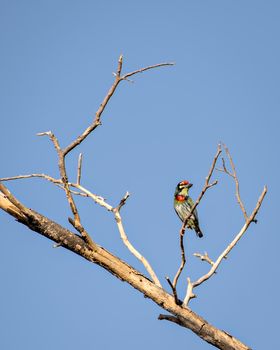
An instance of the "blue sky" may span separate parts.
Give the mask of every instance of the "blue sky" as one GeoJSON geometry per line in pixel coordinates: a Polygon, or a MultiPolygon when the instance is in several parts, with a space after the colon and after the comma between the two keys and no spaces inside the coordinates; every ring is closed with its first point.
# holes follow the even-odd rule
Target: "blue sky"
{"type": "MultiPolygon", "coordinates": [[[[268,194],[258,215],[258,224],[252,226],[212,279],[196,290],[198,297],[190,306],[211,323],[229,332],[255,349],[277,348],[278,315],[279,310],[278,249],[280,242],[277,216],[279,192],[278,180],[280,51],[279,46],[279,18],[280,6],[278,1],[140,1],[24,1],[2,0],[0,15],[0,54],[1,177],[38,172],[58,176],[56,154],[47,138],[38,138],[35,133],[51,130],[56,134],[62,145],[66,145],[88,126],[113,80],[119,54],[124,54],[124,72],[160,62],[175,61],[175,66],[147,72],[134,77],[134,83],[122,82],[104,114],[101,127],[67,158],[69,175],[74,179],[78,152],[84,153],[83,184],[115,205],[127,190],[132,194],[123,211],[124,224],[130,240],[149,260],[166,288],[165,275],[173,277],[179,265],[178,233],[181,224],[172,209],[174,188],[179,180],[188,179],[194,184],[190,194],[196,199],[202,187],[219,142],[225,142],[230,149],[238,172],[242,196],[248,212],[252,210],[264,185],[268,185],[268,194]]],[[[0,220],[2,244],[0,267],[1,278],[0,347],[7,350],[24,349],[74,349],[86,347],[109,349],[136,349],[159,347],[163,350],[183,346],[201,350],[213,348],[187,330],[157,319],[160,309],[129,286],[114,278],[105,271],[62,249],[53,249],[50,241],[33,233],[1,211],[0,220]]],[[[195,279],[207,271],[207,265],[192,257],[192,252],[207,252],[213,258],[217,257],[243,225],[243,216],[235,200],[233,181],[217,171],[214,176],[220,183],[206,194],[198,209],[202,229],[206,237],[200,240],[188,231],[186,246],[189,262],[178,287],[181,299],[185,292],[187,275],[195,279]]],[[[68,227],[67,218],[70,214],[63,192],[48,183],[36,179],[19,181],[7,184],[13,193],[28,206],[68,227]]],[[[96,241],[143,272],[142,265],[123,247],[112,214],[86,200],[78,197],[77,201],[84,225],[96,241]]]]}

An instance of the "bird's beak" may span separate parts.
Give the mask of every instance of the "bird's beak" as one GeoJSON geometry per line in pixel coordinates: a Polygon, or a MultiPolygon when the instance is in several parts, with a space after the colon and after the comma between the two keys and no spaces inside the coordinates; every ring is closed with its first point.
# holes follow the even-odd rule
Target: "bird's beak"
{"type": "Polygon", "coordinates": [[[190,183],[186,186],[188,189],[192,187],[193,185],[194,184],[190,183]]]}

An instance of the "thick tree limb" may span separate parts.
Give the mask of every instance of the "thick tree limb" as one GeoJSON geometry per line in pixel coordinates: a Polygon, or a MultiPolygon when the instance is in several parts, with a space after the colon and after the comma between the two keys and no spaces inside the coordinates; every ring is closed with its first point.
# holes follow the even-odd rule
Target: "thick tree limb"
{"type": "Polygon", "coordinates": [[[188,308],[181,307],[175,303],[173,295],[171,295],[144,276],[138,271],[105,249],[97,245],[93,248],[80,237],[55,222],[36,212],[27,208],[17,200],[15,200],[29,215],[23,214],[20,218],[17,212],[9,211],[0,203],[0,207],[32,230],[46,237],[55,242],[59,245],[79,255],[87,260],[100,266],[121,280],[126,282],[174,316],[165,317],[161,316],[161,319],[167,319],[170,321],[179,320],[178,324],[191,330],[204,340],[222,350],[250,350],[250,348],[225,332],[216,328],[188,308]]]}
{"type": "MultiPolygon", "coordinates": [[[[26,218],[25,214],[16,206],[10,201],[4,193],[0,192],[0,208],[7,212],[9,214],[16,218],[18,220],[25,220],[26,218]]],[[[0,185],[1,187],[1,183],[0,185]]]]}

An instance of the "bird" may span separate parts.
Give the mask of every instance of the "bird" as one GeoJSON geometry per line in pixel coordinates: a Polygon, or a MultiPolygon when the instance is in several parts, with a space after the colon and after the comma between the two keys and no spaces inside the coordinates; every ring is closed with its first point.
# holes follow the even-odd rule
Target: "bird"
{"type": "MultiPolygon", "coordinates": [[[[174,207],[175,211],[181,220],[183,222],[184,222],[191,210],[194,204],[194,203],[192,199],[189,195],[189,189],[191,188],[193,184],[186,180],[181,181],[177,184],[174,195],[174,207]]],[[[194,229],[198,237],[203,237],[203,233],[201,231],[199,224],[198,214],[196,209],[195,209],[190,217],[187,221],[187,228],[194,229]]]]}

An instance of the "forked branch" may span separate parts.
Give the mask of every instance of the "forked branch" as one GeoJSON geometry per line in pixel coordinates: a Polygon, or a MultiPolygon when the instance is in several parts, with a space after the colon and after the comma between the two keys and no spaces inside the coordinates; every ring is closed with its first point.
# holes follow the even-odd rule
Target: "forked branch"
{"type": "Polygon", "coordinates": [[[132,72],[121,75],[122,71],[123,61],[123,57],[124,56],[120,55],[119,59],[116,73],[114,73],[115,79],[112,85],[103,100],[95,114],[95,118],[91,124],[86,128],[84,132],[80,135],[70,144],[63,150],[65,156],[77,146],[86,139],[88,135],[98,127],[101,123],[101,116],[106,106],[113,95],[118,86],[121,81],[126,80],[130,77],[137,74],[148,70],[165,66],[171,66],[175,64],[171,62],[167,62],[153,65],[136,70],[132,72]]]}
{"type": "MultiPolygon", "coordinates": [[[[144,72],[144,71],[163,66],[169,66],[174,64],[172,63],[163,63],[150,66],[133,71],[124,75],[121,75],[123,62],[123,56],[121,55],[118,61],[117,71],[115,74],[115,79],[107,94],[106,95],[95,114],[95,118],[91,124],[86,129],[86,130],[67,146],[64,149],[60,147],[59,141],[51,131],[36,134],[39,136],[48,136],[53,143],[58,156],[58,166],[63,187],[74,218],[75,219],[69,218],[69,221],[80,234],[87,243],[94,249],[95,244],[81,223],[81,219],[69,185],[68,177],[65,162],[65,156],[85,140],[101,123],[101,116],[104,111],[107,104],[113,95],[118,85],[122,80],[126,80],[127,78],[136,74],[144,72]]],[[[81,167],[82,157],[80,156],[79,158],[77,180],[77,184],[80,184],[81,174],[81,167]]]]}
{"type": "Polygon", "coordinates": [[[230,252],[245,233],[249,227],[252,222],[256,222],[256,216],[261,206],[265,196],[267,192],[267,187],[265,186],[258,200],[254,209],[249,218],[248,216],[243,202],[241,199],[239,188],[239,180],[236,172],[234,163],[228,148],[224,144],[223,146],[225,151],[228,158],[230,162],[231,168],[231,172],[227,169],[224,158],[222,159],[223,167],[217,170],[224,172],[233,178],[236,186],[235,191],[235,195],[237,199],[238,203],[243,214],[245,219],[245,223],[239,232],[232,241],[214,262],[211,260],[208,261],[208,254],[207,256],[206,252],[204,256],[198,253],[193,254],[198,257],[202,260],[207,260],[212,266],[208,272],[204,275],[194,282],[192,282],[188,278],[188,283],[186,295],[184,299],[184,305],[187,306],[189,302],[194,296],[193,289],[208,280],[217,270],[223,259],[227,257],[230,252]]]}
{"type": "Polygon", "coordinates": [[[80,185],[76,184],[69,184],[72,186],[87,194],[93,201],[104,207],[109,211],[113,212],[121,238],[123,242],[128,249],[144,266],[153,281],[157,286],[161,287],[161,284],[156,274],[147,259],[133,246],[129,240],[125,231],[120,213],[121,208],[124,206],[130,194],[127,192],[121,200],[118,206],[114,208],[114,207],[107,203],[103,198],[92,193],[80,185]]]}
{"type": "Polygon", "coordinates": [[[227,247],[220,255],[212,266],[208,273],[204,275],[194,282],[188,281],[188,287],[186,296],[184,300],[184,305],[187,306],[190,300],[193,296],[193,289],[198,286],[200,285],[211,277],[216,271],[223,259],[228,256],[228,255],[247,230],[251,223],[255,221],[255,218],[260,208],[264,198],[267,192],[267,187],[265,186],[263,190],[253,211],[250,216],[246,221],[244,225],[240,231],[233,240],[227,247]]]}

